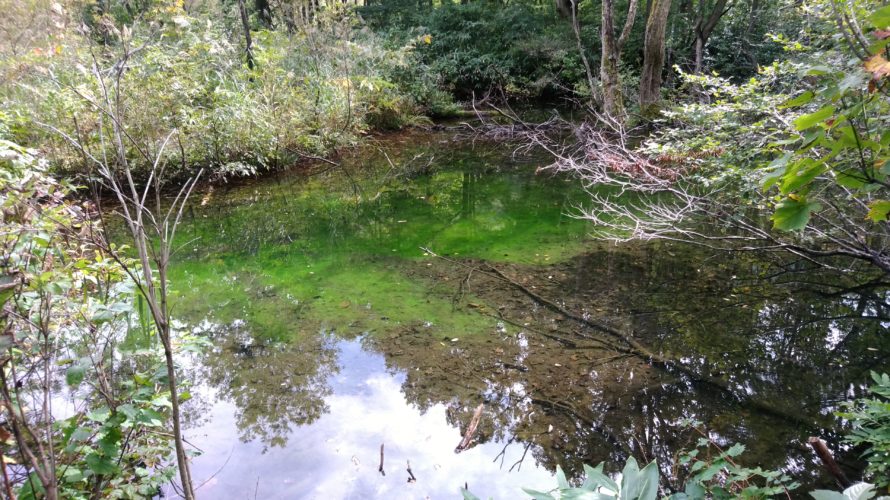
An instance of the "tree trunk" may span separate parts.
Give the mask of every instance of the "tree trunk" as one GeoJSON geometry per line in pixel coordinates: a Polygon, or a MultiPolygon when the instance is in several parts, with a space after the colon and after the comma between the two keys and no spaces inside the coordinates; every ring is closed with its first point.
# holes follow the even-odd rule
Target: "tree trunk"
{"type": "Polygon", "coordinates": [[[636,15],[638,0],[629,0],[628,13],[620,38],[616,39],[614,27],[614,7],[613,0],[602,0],[601,57],[600,77],[603,89],[603,113],[614,120],[622,121],[625,113],[622,93],[620,86],[619,64],[623,47],[630,35],[636,15]]]}
{"type": "Polygon", "coordinates": [[[238,0],[240,15],[245,35],[245,51],[247,64],[249,69],[253,70],[255,66],[252,50],[252,41],[249,20],[244,2],[244,0],[238,0]]]}
{"type": "Polygon", "coordinates": [[[169,330],[169,326],[164,325],[167,332],[162,341],[164,345],[164,350],[168,379],[168,388],[170,392],[171,409],[174,439],[177,459],[184,498],[187,500],[194,500],[194,487],[190,473],[190,469],[182,435],[180,410],[177,379],[175,373],[175,368],[169,330]]]}
{"type": "Polygon", "coordinates": [[[705,0],[700,0],[697,18],[693,30],[695,35],[694,50],[694,74],[700,74],[704,68],[704,52],[707,42],[720,19],[726,14],[733,4],[733,0],[717,0],[710,13],[706,16],[704,11],[706,2],[705,0]]]}
{"type": "Polygon", "coordinates": [[[595,92],[596,86],[594,75],[591,66],[584,50],[583,43],[581,36],[581,30],[580,23],[577,16],[577,0],[571,0],[571,17],[572,25],[576,40],[577,49],[585,69],[590,97],[590,103],[592,107],[596,104],[596,96],[595,92]]]}
{"type": "Polygon", "coordinates": [[[651,4],[645,32],[644,55],[639,94],[641,115],[646,116],[652,116],[657,114],[662,82],[662,75],[665,58],[665,33],[672,0],[653,0],[651,4]]]}
{"type": "Polygon", "coordinates": [[[258,15],[261,24],[266,28],[272,28],[272,14],[271,7],[268,0],[254,0],[254,7],[258,15]]]}
{"type": "Polygon", "coordinates": [[[555,0],[555,7],[560,17],[567,19],[572,18],[575,12],[574,3],[572,0],[555,0]]]}

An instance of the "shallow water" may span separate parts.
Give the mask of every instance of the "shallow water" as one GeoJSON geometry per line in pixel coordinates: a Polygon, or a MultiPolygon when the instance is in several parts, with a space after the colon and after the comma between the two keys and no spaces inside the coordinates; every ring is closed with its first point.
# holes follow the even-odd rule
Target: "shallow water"
{"type": "MultiPolygon", "coordinates": [[[[309,425],[290,426],[286,445],[268,447],[261,438],[244,440],[243,410],[223,397],[211,405],[204,424],[191,429],[189,439],[203,447],[204,455],[196,463],[198,476],[205,477],[207,471],[218,470],[199,491],[204,498],[330,498],[454,498],[463,484],[472,485],[472,490],[496,498],[510,498],[516,496],[516,488],[504,482],[492,482],[490,478],[502,474],[499,463],[491,460],[503,449],[499,443],[488,442],[458,455],[451,451],[461,439],[460,430],[448,423],[446,404],[439,403],[422,410],[406,401],[401,389],[406,378],[404,373],[387,371],[384,356],[364,348],[360,339],[348,340],[330,338],[325,347],[335,353],[325,375],[326,394],[322,409],[309,425]],[[379,472],[381,443],[384,447],[384,475],[379,472]],[[409,483],[408,465],[417,480],[409,483]]],[[[552,473],[528,460],[514,475],[526,485],[548,488],[552,473]]],[[[524,448],[515,446],[507,449],[502,460],[509,466],[521,457],[524,448]]],[[[205,393],[208,398],[220,397],[218,392],[208,388],[205,393]]]]}
{"type": "Polygon", "coordinates": [[[678,451],[693,447],[697,436],[682,422],[699,420],[715,441],[746,443],[748,463],[783,468],[807,485],[825,481],[803,442],[815,432],[837,446],[837,422],[830,414],[839,401],[862,393],[868,370],[888,367],[887,291],[860,286],[861,278],[822,273],[808,264],[771,256],[719,253],[675,245],[601,245],[589,239],[590,225],[566,215],[587,198],[573,180],[534,175],[547,158],[516,155],[505,145],[460,140],[447,133],[416,133],[390,137],[343,158],[344,168],[326,170],[324,165],[204,191],[180,233],[185,246],[170,276],[179,291],[173,312],[193,331],[206,335],[215,346],[194,361],[195,389],[189,405],[189,441],[202,450],[192,470],[203,498],[453,498],[465,483],[480,497],[518,498],[521,486],[548,489],[557,463],[577,478],[583,465],[605,461],[610,472],[632,454],[639,460],[658,459],[665,472],[678,451]],[[625,332],[686,369],[666,369],[620,350],[623,343],[530,298],[521,288],[555,303],[578,318],[589,318],[625,332]],[[484,409],[475,445],[460,454],[453,452],[479,403],[484,409]],[[385,476],[378,472],[380,445],[385,444],[385,476]],[[489,264],[514,283],[494,277],[489,264]],[[407,461],[417,481],[408,482],[407,461]],[[702,381],[721,380],[722,388],[702,381]]]}

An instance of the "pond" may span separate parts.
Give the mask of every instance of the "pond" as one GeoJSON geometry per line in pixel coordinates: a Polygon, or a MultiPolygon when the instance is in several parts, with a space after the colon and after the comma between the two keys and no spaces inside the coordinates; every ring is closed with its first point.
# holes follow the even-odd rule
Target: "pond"
{"type": "Polygon", "coordinates": [[[694,449],[699,434],[688,425],[694,420],[716,444],[744,443],[746,463],[783,469],[808,486],[827,483],[806,445],[807,436],[820,435],[838,450],[844,467],[857,467],[854,450],[841,450],[839,422],[831,415],[840,402],[863,393],[870,369],[887,369],[890,349],[887,291],[866,286],[868,275],[831,273],[786,256],[719,252],[667,243],[613,245],[591,240],[592,226],[572,216],[589,198],[572,179],[535,174],[547,157],[514,152],[508,145],[459,137],[450,131],[417,131],[378,139],[341,159],[341,167],[320,163],[260,179],[213,186],[196,195],[180,235],[183,245],[170,276],[177,291],[173,312],[184,327],[209,339],[213,347],[190,361],[189,374],[197,381],[187,405],[189,442],[202,452],[192,466],[200,498],[459,498],[463,486],[483,498],[519,498],[523,487],[550,489],[557,464],[572,478],[580,478],[583,464],[606,462],[606,471],[615,472],[628,456],[657,461],[666,473],[680,450],[694,449]],[[481,404],[480,422],[468,449],[455,452],[481,404]],[[627,339],[657,355],[655,360],[628,346],[627,339]]]}

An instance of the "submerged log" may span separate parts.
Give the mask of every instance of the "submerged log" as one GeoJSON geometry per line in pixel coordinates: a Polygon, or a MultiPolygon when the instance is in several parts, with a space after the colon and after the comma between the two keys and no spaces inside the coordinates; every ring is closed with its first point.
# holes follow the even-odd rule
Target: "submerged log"
{"type": "Polygon", "coordinates": [[[798,414],[782,409],[766,401],[741,394],[732,388],[728,381],[718,377],[700,373],[673,359],[651,350],[635,339],[628,333],[586,317],[579,316],[569,311],[560,305],[537,294],[509,277],[491,265],[487,265],[488,274],[498,278],[516,288],[533,300],[573,321],[621,340],[629,345],[630,349],[622,349],[615,345],[616,350],[639,356],[653,366],[669,372],[678,371],[687,375],[695,382],[707,385],[727,393],[737,400],[741,404],[770,415],[803,425],[809,428],[817,428],[822,427],[812,421],[798,414]]]}
{"type": "Polygon", "coordinates": [[[843,471],[834,459],[825,442],[817,437],[809,437],[808,442],[815,452],[827,470],[832,476],[841,488],[845,489],[853,484],[847,477],[843,471]]]}
{"type": "Polygon", "coordinates": [[[477,431],[478,426],[481,420],[482,412],[485,404],[479,404],[475,411],[473,416],[461,441],[455,449],[455,453],[459,453],[469,448],[477,431]]]}

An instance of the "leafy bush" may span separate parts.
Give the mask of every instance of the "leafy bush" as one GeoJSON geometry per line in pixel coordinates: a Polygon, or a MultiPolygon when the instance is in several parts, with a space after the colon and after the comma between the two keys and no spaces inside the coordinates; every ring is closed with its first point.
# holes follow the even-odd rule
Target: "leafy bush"
{"type": "MultiPolygon", "coordinates": [[[[136,25],[119,25],[103,17],[104,41],[98,44],[91,33],[46,40],[48,49],[0,60],[0,71],[6,84],[0,86],[0,105],[8,111],[16,141],[42,149],[55,167],[66,172],[88,172],[92,166],[62,138],[60,131],[79,141],[89,150],[97,150],[108,125],[98,99],[103,91],[93,73],[124,62],[121,55],[127,53],[120,105],[127,118],[129,133],[144,143],[160,144],[171,130],[177,129],[176,142],[164,151],[168,174],[185,176],[203,167],[220,176],[278,167],[306,155],[322,155],[357,142],[362,135],[376,128],[391,129],[417,123],[423,112],[446,113],[450,101],[429,78],[420,78],[409,62],[413,44],[388,50],[348,9],[330,8],[319,14],[315,22],[295,32],[261,30],[253,33],[255,69],[247,68],[239,42],[243,34],[230,32],[222,21],[190,16],[175,2],[159,2],[136,25]]],[[[134,149],[131,155],[137,174],[149,170],[143,154],[134,149]]]]}
{"type": "Polygon", "coordinates": [[[90,224],[85,205],[69,199],[74,188],[47,175],[47,163],[28,150],[0,139],[0,275],[0,395],[4,424],[0,431],[4,446],[3,457],[21,500],[46,496],[77,499],[100,496],[114,498],[150,497],[172,476],[173,468],[169,465],[170,445],[162,430],[167,428],[169,395],[158,388],[165,374],[162,358],[144,333],[148,329],[131,283],[119,264],[88,243],[87,234],[101,229],[90,224]],[[62,414],[51,411],[50,397],[66,399],[71,410],[62,414]]]}
{"type": "Polygon", "coordinates": [[[874,397],[868,398],[862,398],[846,404],[846,411],[839,413],[840,416],[850,421],[853,427],[852,431],[847,435],[846,440],[855,446],[865,447],[864,457],[868,460],[867,473],[878,486],[886,488],[890,486],[890,375],[872,372],[871,376],[875,383],[869,390],[874,397]]]}
{"type": "MultiPolygon", "coordinates": [[[[410,19],[417,24],[408,32],[424,41],[416,45],[417,59],[434,75],[440,75],[442,85],[455,93],[467,95],[474,91],[483,92],[493,87],[501,89],[514,96],[538,96],[542,94],[570,90],[585,80],[570,24],[551,13],[521,3],[493,6],[486,2],[472,2],[464,4],[447,4],[410,19]]],[[[394,38],[405,37],[401,28],[394,38]]]]}

